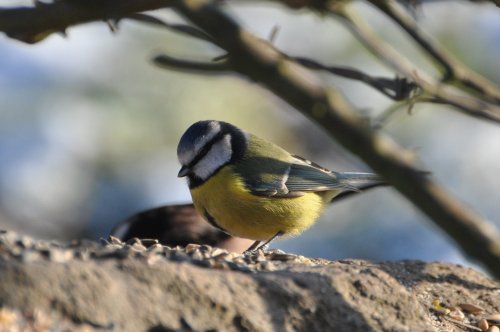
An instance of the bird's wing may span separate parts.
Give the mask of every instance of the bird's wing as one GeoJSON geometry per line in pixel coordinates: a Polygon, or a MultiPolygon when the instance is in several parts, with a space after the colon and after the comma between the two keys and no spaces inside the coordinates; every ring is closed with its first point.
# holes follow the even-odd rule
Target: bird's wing
{"type": "Polygon", "coordinates": [[[343,191],[359,191],[356,186],[376,181],[382,182],[378,176],[368,173],[337,173],[324,168],[299,156],[292,155],[274,144],[253,136],[250,142],[251,146],[244,157],[236,162],[233,170],[240,175],[248,189],[255,195],[273,197],[289,197],[300,196],[308,192],[336,190],[343,191]],[[268,156],[263,156],[254,151],[266,151],[268,156]]]}
{"type": "Polygon", "coordinates": [[[328,191],[337,189],[342,190],[350,190],[357,191],[356,187],[351,185],[349,181],[343,177],[341,173],[334,172],[324,168],[308,160],[298,156],[293,156],[296,160],[295,162],[291,163],[286,182],[285,180],[285,185],[290,192],[328,191]]]}
{"type": "MultiPolygon", "coordinates": [[[[265,170],[260,169],[261,172],[252,172],[253,176],[246,176],[246,185],[255,195],[273,197],[293,197],[300,196],[307,192],[314,192],[335,190],[344,191],[361,191],[357,188],[372,183],[380,183],[384,182],[377,175],[369,173],[340,173],[331,171],[324,168],[301,157],[293,156],[293,159],[287,164],[272,162],[273,168],[265,170]]],[[[257,165],[269,165],[272,163],[257,163],[257,165]]]]}
{"type": "Polygon", "coordinates": [[[319,165],[299,156],[294,155],[296,162],[292,163],[288,178],[285,184],[291,191],[321,191],[339,189],[346,191],[355,191],[359,192],[362,188],[369,186],[385,184],[381,177],[373,173],[353,172],[337,172],[331,171],[319,165]]]}

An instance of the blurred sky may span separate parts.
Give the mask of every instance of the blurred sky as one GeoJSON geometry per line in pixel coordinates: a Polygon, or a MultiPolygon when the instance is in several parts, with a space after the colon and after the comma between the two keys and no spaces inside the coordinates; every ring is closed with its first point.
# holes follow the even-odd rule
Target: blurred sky
{"type": "MultiPolygon", "coordinates": [[[[202,119],[224,120],[276,142],[290,151],[316,161],[326,167],[341,171],[367,171],[367,167],[328,138],[321,130],[283,102],[259,86],[238,76],[203,76],[160,69],[151,64],[150,57],[161,52],[197,60],[208,60],[222,53],[212,45],[139,23],[122,21],[118,33],[111,33],[105,23],[92,23],[68,29],[67,39],[55,34],[39,44],[29,46],[0,35],[0,228],[14,230],[39,237],[65,239],[83,236],[95,239],[106,236],[112,226],[135,212],[160,205],[190,201],[189,192],[183,180],[176,177],[178,166],[175,151],[179,137],[192,122],[202,119]]],[[[393,189],[379,189],[331,206],[316,225],[300,237],[274,242],[275,247],[305,255],[329,258],[408,259],[443,260],[470,264],[448,238],[393,189]]],[[[500,157],[500,126],[468,117],[446,107],[435,105],[416,105],[411,114],[401,109],[382,129],[405,147],[416,150],[422,162],[448,190],[486,217],[500,225],[498,197],[500,157]]],[[[366,51],[338,21],[306,11],[291,11],[281,6],[254,2],[235,5],[229,1],[228,11],[258,36],[267,39],[274,26],[280,27],[274,45],[291,55],[306,56],[328,64],[354,66],[374,75],[395,75],[366,51]]],[[[469,66],[500,85],[500,11],[492,5],[445,1],[426,4],[416,12],[423,28],[469,66]]],[[[317,74],[327,84],[335,85],[365,116],[377,117],[391,104],[390,100],[358,83],[324,74],[317,74]]],[[[432,68],[415,46],[382,15],[363,3],[355,3],[356,7],[384,38],[424,69],[432,68]]],[[[178,16],[167,10],[151,13],[171,22],[181,22],[178,16]]],[[[1,4],[5,6],[22,3],[12,0],[1,4]]]]}

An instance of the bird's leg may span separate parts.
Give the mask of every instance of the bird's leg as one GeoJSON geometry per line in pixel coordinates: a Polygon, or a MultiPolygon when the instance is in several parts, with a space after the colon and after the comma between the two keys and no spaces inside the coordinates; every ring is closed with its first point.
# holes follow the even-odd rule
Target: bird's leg
{"type": "Polygon", "coordinates": [[[259,245],[263,242],[258,240],[254,242],[249,248],[244,251],[244,253],[250,253],[256,250],[257,247],[259,247],[259,245]]]}
{"type": "MultiPolygon", "coordinates": [[[[263,244],[256,246],[257,247],[252,250],[256,251],[261,250],[261,249],[265,251],[270,242],[277,238],[278,237],[283,235],[285,233],[281,231],[280,231],[278,232],[268,240],[263,243],[263,244]]],[[[255,243],[251,245],[253,246],[255,243]]]]}
{"type": "Polygon", "coordinates": [[[248,254],[262,249],[263,251],[267,247],[269,243],[278,237],[283,235],[285,233],[281,231],[279,231],[273,236],[269,239],[263,243],[261,243],[263,242],[258,240],[253,243],[248,249],[244,251],[244,254],[248,254]]]}

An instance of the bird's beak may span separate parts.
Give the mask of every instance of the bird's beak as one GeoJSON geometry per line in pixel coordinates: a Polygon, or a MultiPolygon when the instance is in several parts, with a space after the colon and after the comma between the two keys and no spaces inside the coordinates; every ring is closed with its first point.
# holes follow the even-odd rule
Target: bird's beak
{"type": "Polygon", "coordinates": [[[190,172],[190,168],[189,168],[186,166],[182,166],[178,174],[178,177],[184,177],[190,172]]]}

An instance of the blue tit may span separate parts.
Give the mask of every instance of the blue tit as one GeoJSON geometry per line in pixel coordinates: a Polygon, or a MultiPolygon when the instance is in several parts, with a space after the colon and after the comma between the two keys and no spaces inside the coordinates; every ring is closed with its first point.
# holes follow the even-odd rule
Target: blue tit
{"type": "Polygon", "coordinates": [[[370,173],[336,172],[328,170],[303,158],[291,154],[277,145],[244,131],[229,123],[213,120],[196,122],[188,128],[181,138],[177,150],[178,159],[182,166],[178,174],[179,177],[187,177],[189,187],[195,207],[208,222],[227,233],[236,236],[256,240],[247,252],[263,247],[275,238],[284,235],[298,235],[310,227],[318,218],[328,203],[336,196],[345,191],[357,190],[357,184],[382,183],[381,177],[370,173]]]}

